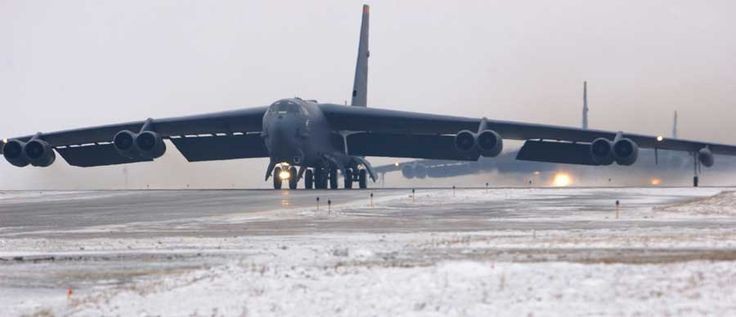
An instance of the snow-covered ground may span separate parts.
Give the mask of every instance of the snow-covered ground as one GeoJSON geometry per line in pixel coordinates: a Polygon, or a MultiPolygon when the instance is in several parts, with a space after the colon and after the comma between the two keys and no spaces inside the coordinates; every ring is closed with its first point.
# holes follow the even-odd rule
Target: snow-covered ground
{"type": "Polygon", "coordinates": [[[181,234],[174,229],[166,235],[145,236],[163,227],[180,225],[176,220],[73,228],[74,236],[0,234],[0,307],[5,307],[4,315],[153,316],[158,315],[193,316],[456,316],[685,315],[735,315],[736,307],[736,213],[718,211],[736,205],[736,195],[717,189],[536,189],[472,190],[423,190],[413,199],[405,193],[382,193],[371,208],[368,199],[349,201],[333,206],[330,213],[314,208],[278,208],[251,213],[220,215],[199,218],[181,234]],[[191,235],[190,231],[224,223],[274,226],[274,234],[191,235]],[[295,221],[312,224],[321,230],[277,231],[295,221]],[[371,224],[407,221],[406,225],[377,231],[371,224]],[[130,236],[107,238],[98,234],[112,230],[117,236],[130,230],[130,236]],[[437,222],[434,226],[410,227],[409,222],[437,222]],[[611,198],[621,201],[618,217],[611,198]]]}

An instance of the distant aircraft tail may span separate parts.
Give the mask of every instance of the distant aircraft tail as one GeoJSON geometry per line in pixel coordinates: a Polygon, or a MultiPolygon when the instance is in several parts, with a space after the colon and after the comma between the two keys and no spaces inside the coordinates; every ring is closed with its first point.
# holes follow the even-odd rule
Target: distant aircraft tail
{"type": "Polygon", "coordinates": [[[367,107],[367,90],[368,68],[369,49],[368,45],[369,37],[369,5],[363,5],[363,9],[359,44],[357,61],[352,95],[351,106],[356,106],[367,107]]]}
{"type": "Polygon", "coordinates": [[[678,137],[678,114],[676,110],[674,113],[673,124],[672,137],[673,139],[677,139],[678,137]]]}
{"type": "Polygon", "coordinates": [[[583,103],[582,118],[582,129],[588,129],[588,111],[589,113],[587,94],[587,81],[584,81],[583,103]]]}

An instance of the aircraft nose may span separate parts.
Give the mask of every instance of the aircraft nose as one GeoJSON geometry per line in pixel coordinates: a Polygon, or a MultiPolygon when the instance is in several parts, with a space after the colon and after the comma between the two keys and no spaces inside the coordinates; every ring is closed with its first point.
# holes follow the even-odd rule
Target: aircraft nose
{"type": "Polygon", "coordinates": [[[293,132],[295,124],[291,118],[284,118],[283,116],[279,116],[276,121],[271,124],[270,135],[274,136],[274,139],[280,142],[289,142],[294,134],[293,132]]]}
{"type": "Polygon", "coordinates": [[[272,156],[278,160],[283,161],[287,161],[293,163],[292,161],[301,161],[301,154],[300,145],[298,141],[298,121],[288,116],[284,116],[274,121],[273,121],[269,128],[269,134],[270,138],[269,142],[272,156]],[[299,157],[299,159],[294,159],[295,157],[299,157]]]}

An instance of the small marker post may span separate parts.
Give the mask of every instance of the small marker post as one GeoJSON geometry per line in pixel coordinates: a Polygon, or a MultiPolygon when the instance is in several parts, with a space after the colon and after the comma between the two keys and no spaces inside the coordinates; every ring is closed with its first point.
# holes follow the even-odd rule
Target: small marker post
{"type": "Polygon", "coordinates": [[[455,193],[456,187],[454,184],[452,187],[453,193],[453,197],[455,197],[455,193]]]}
{"type": "Polygon", "coordinates": [[[373,199],[374,195],[371,191],[370,196],[370,206],[372,209],[374,205],[373,203],[373,199]]]}
{"type": "Polygon", "coordinates": [[[412,201],[414,204],[415,200],[415,189],[412,189],[412,201]]]}
{"type": "Polygon", "coordinates": [[[316,197],[317,209],[318,212],[319,210],[319,205],[320,207],[319,201],[320,203],[320,198],[318,197],[316,197]]]}
{"type": "Polygon", "coordinates": [[[487,182],[486,181],[485,186],[486,193],[488,193],[488,189],[489,183],[487,182]]]}
{"type": "Polygon", "coordinates": [[[328,206],[328,213],[332,212],[331,211],[331,201],[329,198],[327,202],[328,206]]]}
{"type": "Polygon", "coordinates": [[[616,211],[616,219],[619,219],[619,213],[620,201],[618,200],[615,201],[616,211]]]}
{"type": "Polygon", "coordinates": [[[67,297],[69,300],[72,296],[73,294],[73,290],[70,286],[67,290],[67,297]]]}

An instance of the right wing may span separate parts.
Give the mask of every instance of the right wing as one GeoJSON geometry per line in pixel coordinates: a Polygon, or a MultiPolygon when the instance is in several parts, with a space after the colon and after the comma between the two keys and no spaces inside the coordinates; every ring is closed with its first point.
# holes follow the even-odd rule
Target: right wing
{"type": "MultiPolygon", "coordinates": [[[[262,119],[267,107],[259,107],[239,110],[180,117],[156,119],[151,122],[153,130],[164,138],[171,140],[188,161],[203,161],[258,157],[264,157],[268,155],[260,135],[262,128],[262,119]]],[[[46,142],[58,152],[70,165],[83,167],[109,165],[147,161],[146,159],[131,159],[118,154],[111,142],[115,134],[123,130],[139,132],[146,121],[132,122],[61,131],[40,134],[40,138],[46,142]]],[[[30,141],[33,135],[11,138],[10,140],[30,141]]]]}
{"type": "MultiPolygon", "coordinates": [[[[348,107],[330,104],[320,104],[321,108],[332,128],[348,135],[348,147],[352,155],[423,158],[427,159],[476,160],[478,156],[467,156],[459,153],[453,148],[452,137],[462,130],[477,131],[482,122],[481,118],[472,118],[359,107],[348,107]]],[[[591,164],[589,156],[589,144],[599,138],[614,140],[618,133],[614,131],[594,130],[529,123],[494,120],[486,120],[486,129],[495,131],[504,139],[531,141],[551,141],[553,149],[565,163],[578,164],[591,164]],[[579,156],[580,160],[569,160],[569,156],[579,156]]],[[[706,148],[716,154],[736,156],[736,146],[707,142],[662,138],[638,134],[622,133],[624,137],[632,140],[641,148],[645,148],[680,151],[694,153],[706,148]]]]}

